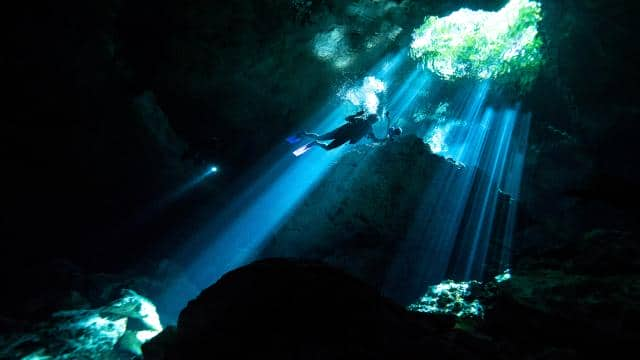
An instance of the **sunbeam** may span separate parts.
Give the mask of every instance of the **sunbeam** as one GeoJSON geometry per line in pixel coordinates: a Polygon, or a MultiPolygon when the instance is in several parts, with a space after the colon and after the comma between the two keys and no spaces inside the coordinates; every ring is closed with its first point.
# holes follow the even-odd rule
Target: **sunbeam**
{"type": "MultiPolygon", "coordinates": [[[[384,291],[389,295],[403,302],[410,302],[422,295],[418,292],[427,284],[436,284],[447,278],[464,280],[482,279],[491,242],[500,241],[499,246],[491,250],[499,252],[500,268],[508,264],[508,250],[514,225],[516,203],[508,200],[517,195],[521,178],[529,119],[528,115],[520,115],[518,107],[497,111],[487,106],[486,101],[491,82],[483,81],[466,90],[460,91],[452,104],[454,109],[452,119],[457,125],[447,127],[441,135],[442,147],[435,150],[452,161],[437,170],[422,200],[422,204],[416,213],[413,226],[409,229],[405,240],[400,244],[388,273],[384,291]],[[508,201],[506,215],[500,217],[500,223],[495,222],[497,210],[502,205],[502,201],[508,201]],[[501,239],[495,239],[499,232],[501,239]]],[[[443,125],[435,123],[434,128],[443,125]]]]}
{"type": "MultiPolygon", "coordinates": [[[[313,148],[299,151],[293,157],[289,151],[275,150],[272,156],[276,161],[259,166],[261,176],[257,179],[242,193],[215,219],[198,231],[191,244],[187,245],[183,255],[189,264],[185,272],[168,288],[157,302],[159,310],[166,322],[174,323],[181,308],[201,290],[213,283],[226,272],[255,259],[258,253],[268,239],[294,211],[296,207],[323,177],[333,164],[337,162],[345,150],[344,146],[331,151],[325,151],[313,148]]],[[[336,104],[333,100],[328,102],[318,114],[306,122],[310,129],[322,133],[330,131],[343,123],[346,116],[354,112],[354,104],[346,102],[336,104]]],[[[424,87],[428,80],[425,76],[419,76],[417,70],[411,74],[411,83],[403,82],[403,89],[395,95],[391,110],[401,113],[412,105],[419,91],[424,87]]],[[[397,73],[407,59],[405,50],[382,59],[367,75],[385,83],[395,82],[397,73]]]]}

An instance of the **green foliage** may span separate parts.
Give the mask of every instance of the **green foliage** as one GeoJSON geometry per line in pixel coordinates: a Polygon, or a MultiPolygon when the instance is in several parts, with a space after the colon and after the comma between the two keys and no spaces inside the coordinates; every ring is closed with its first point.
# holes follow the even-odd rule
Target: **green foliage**
{"type": "Polygon", "coordinates": [[[443,79],[473,78],[482,79],[495,79],[505,83],[510,83],[522,89],[528,89],[536,78],[543,61],[541,51],[542,41],[538,35],[537,24],[542,20],[540,3],[528,0],[512,0],[497,12],[475,11],[464,8],[442,18],[433,16],[425,19],[424,24],[414,31],[410,54],[415,59],[422,61],[424,65],[443,79]]]}

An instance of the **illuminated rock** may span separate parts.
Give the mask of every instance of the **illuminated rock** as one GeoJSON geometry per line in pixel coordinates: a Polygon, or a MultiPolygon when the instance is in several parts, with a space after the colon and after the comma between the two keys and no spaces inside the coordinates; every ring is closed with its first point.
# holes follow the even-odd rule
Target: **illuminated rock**
{"type": "Polygon", "coordinates": [[[430,313],[452,314],[458,317],[482,317],[484,311],[482,306],[478,299],[471,298],[471,288],[482,285],[478,281],[460,282],[455,282],[451,280],[447,280],[437,285],[431,286],[426,294],[417,302],[408,307],[409,310],[430,313]]]}
{"type": "Polygon", "coordinates": [[[130,290],[123,290],[120,298],[103,307],[95,309],[71,310],[61,311],[54,313],[49,321],[37,325],[32,333],[17,334],[7,342],[8,346],[0,354],[0,358],[7,356],[18,357],[35,360],[40,359],[117,359],[121,353],[133,354],[141,356],[141,345],[152,338],[163,330],[160,320],[155,307],[151,301],[130,290]]]}

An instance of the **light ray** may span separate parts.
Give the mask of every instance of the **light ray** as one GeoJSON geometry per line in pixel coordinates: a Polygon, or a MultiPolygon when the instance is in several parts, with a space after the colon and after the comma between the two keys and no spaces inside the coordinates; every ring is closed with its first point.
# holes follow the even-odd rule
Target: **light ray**
{"type": "MultiPolygon", "coordinates": [[[[339,160],[345,150],[344,146],[328,152],[318,148],[311,148],[298,158],[292,155],[290,149],[277,149],[266,159],[272,159],[257,166],[258,178],[244,191],[237,196],[235,201],[202,228],[184,248],[181,253],[182,261],[188,264],[185,272],[179,276],[156,302],[165,322],[172,323],[176,321],[179,312],[186,304],[188,300],[194,297],[203,289],[212,284],[225,273],[255,259],[267,240],[292,214],[296,207],[323,177],[333,164],[339,160]]],[[[346,102],[340,103],[331,100],[313,117],[306,123],[309,129],[319,133],[325,133],[341,125],[346,116],[354,112],[354,106],[346,102]]],[[[394,78],[396,73],[407,59],[405,50],[382,59],[368,75],[385,82],[394,78]]]]}

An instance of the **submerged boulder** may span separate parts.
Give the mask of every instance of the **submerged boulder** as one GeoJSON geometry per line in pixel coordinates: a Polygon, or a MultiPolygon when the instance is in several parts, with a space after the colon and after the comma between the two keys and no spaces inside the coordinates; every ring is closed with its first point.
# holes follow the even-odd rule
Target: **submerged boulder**
{"type": "MultiPolygon", "coordinates": [[[[519,358],[542,359],[569,359],[603,357],[631,350],[638,335],[637,276],[630,271],[616,275],[586,273],[583,267],[585,259],[573,262],[563,259],[568,249],[559,249],[522,257],[523,262],[516,264],[511,276],[504,274],[484,283],[474,282],[470,284],[447,281],[437,286],[418,303],[407,309],[380,295],[378,291],[341,270],[317,263],[283,259],[269,259],[256,262],[228,273],[190,302],[180,315],[177,327],[170,327],[142,347],[145,359],[174,359],[207,356],[213,358],[244,358],[255,357],[301,359],[336,359],[357,358],[380,359],[423,357],[461,359],[508,359],[519,358]],[[470,307],[482,311],[464,312],[465,300],[470,307]]],[[[624,236],[618,233],[598,232],[588,235],[591,245],[577,250],[582,254],[597,252],[599,241],[610,236],[624,236]]],[[[605,262],[618,252],[605,250],[597,258],[605,262]]],[[[630,250],[638,248],[630,242],[630,250]]]]}
{"type": "Polygon", "coordinates": [[[248,358],[253,357],[287,359],[336,359],[359,358],[379,359],[408,358],[415,355],[451,359],[496,357],[497,353],[490,343],[455,329],[453,316],[413,313],[383,297],[373,288],[341,271],[322,264],[280,259],[268,259],[256,262],[228,273],[216,283],[205,290],[181,312],[176,328],[170,328],[143,346],[145,359],[169,359],[206,357],[211,358],[248,358]]]}
{"type": "Polygon", "coordinates": [[[490,334],[496,344],[506,351],[510,351],[514,354],[513,358],[523,358],[527,355],[542,359],[561,358],[607,358],[617,355],[627,354],[635,349],[640,333],[639,319],[640,315],[640,278],[638,274],[638,241],[629,233],[600,229],[586,233],[582,239],[570,243],[520,254],[514,265],[511,278],[490,290],[491,296],[484,298],[485,316],[478,329],[485,334],[490,334]]]}
{"type": "MultiPolygon", "coordinates": [[[[407,305],[417,300],[427,291],[429,286],[439,283],[444,278],[429,273],[432,261],[455,263],[459,258],[467,258],[463,232],[445,234],[456,247],[436,255],[441,239],[431,236],[426,227],[430,224],[446,224],[455,216],[459,225],[480,226],[477,222],[468,221],[467,218],[473,205],[472,196],[495,188],[496,184],[489,185],[488,177],[482,170],[461,164],[433,153],[423,140],[413,135],[404,135],[383,143],[354,145],[350,147],[319,184],[302,202],[295,212],[274,235],[262,251],[261,257],[296,257],[319,261],[342,269],[376,287],[395,300],[407,305]]],[[[445,277],[460,278],[445,266],[445,277]]]]}
{"type": "Polygon", "coordinates": [[[263,252],[264,256],[302,257],[321,261],[346,270],[351,274],[375,284],[381,283],[392,254],[415,219],[415,212],[420,205],[424,193],[440,168],[449,166],[445,159],[432,153],[422,140],[414,136],[404,136],[384,144],[359,144],[347,149],[345,154],[333,167],[312,193],[305,198],[294,214],[274,236],[263,252]]]}

